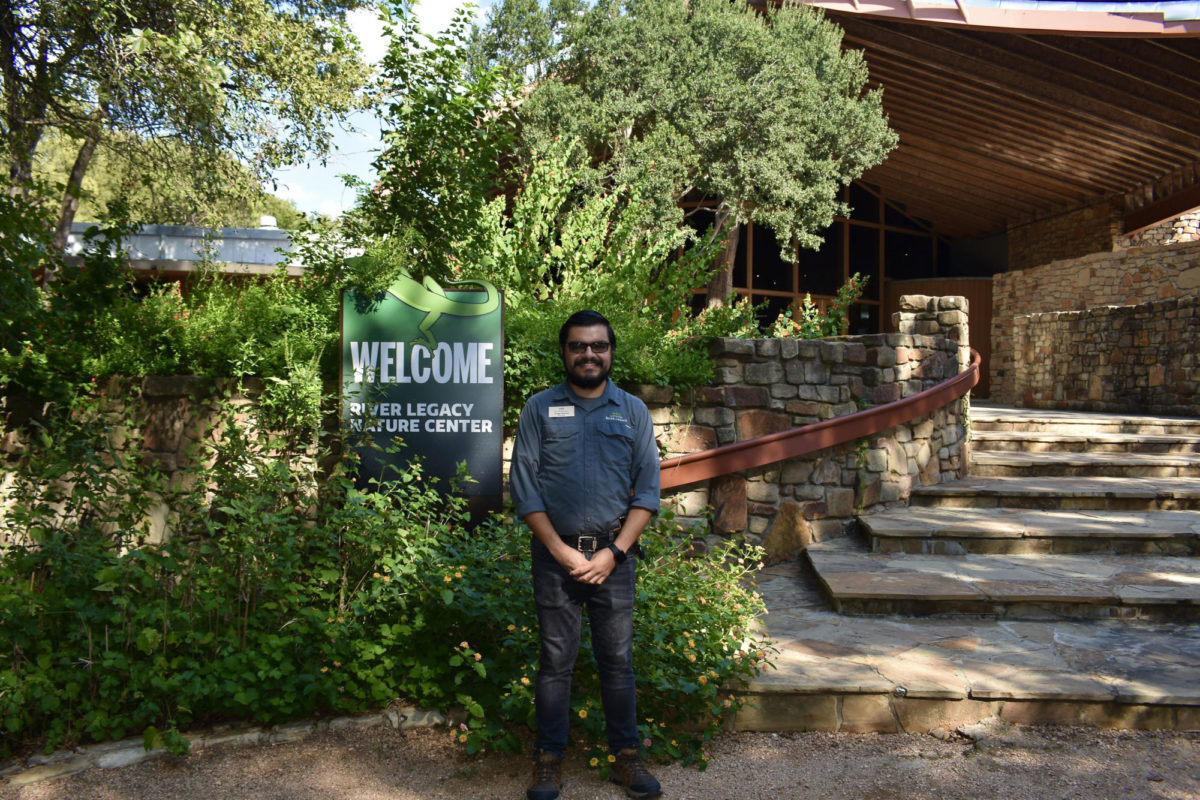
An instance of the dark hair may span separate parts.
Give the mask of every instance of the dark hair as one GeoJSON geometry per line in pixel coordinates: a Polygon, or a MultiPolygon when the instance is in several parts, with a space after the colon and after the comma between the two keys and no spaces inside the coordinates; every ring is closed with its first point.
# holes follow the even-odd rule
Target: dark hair
{"type": "Polygon", "coordinates": [[[598,312],[591,310],[580,310],[571,315],[560,328],[559,337],[560,350],[566,346],[569,329],[573,327],[589,327],[597,325],[605,325],[610,345],[615,352],[617,344],[615,334],[608,320],[598,312]]]}

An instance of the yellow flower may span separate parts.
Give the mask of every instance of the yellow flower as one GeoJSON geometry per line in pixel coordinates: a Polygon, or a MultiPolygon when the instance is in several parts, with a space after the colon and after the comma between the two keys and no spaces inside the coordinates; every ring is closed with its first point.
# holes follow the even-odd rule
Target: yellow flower
{"type": "Polygon", "coordinates": [[[461,573],[462,572],[455,572],[454,577],[458,579],[460,579],[463,577],[461,573]]]}
{"type": "Polygon", "coordinates": [[[587,713],[586,709],[580,709],[578,713],[578,714],[581,719],[585,719],[587,717],[587,713]]]}
{"type": "Polygon", "coordinates": [[[375,579],[379,579],[381,576],[382,575],[378,572],[374,572],[373,575],[373,576],[375,579]]]}
{"type": "Polygon", "coordinates": [[[460,734],[458,738],[460,743],[464,743],[466,742],[468,738],[466,734],[460,734]]]}
{"type": "Polygon", "coordinates": [[[689,662],[695,662],[696,658],[695,654],[690,653],[689,652],[688,657],[689,662]]]}
{"type": "Polygon", "coordinates": [[[444,575],[444,582],[451,582],[452,578],[448,575],[444,575]]]}
{"type": "Polygon", "coordinates": [[[328,671],[328,667],[323,666],[320,671],[323,673],[327,672],[328,671]]]}
{"type": "Polygon", "coordinates": [[[527,677],[522,677],[521,680],[522,685],[528,686],[531,683],[529,678],[527,677]]]}
{"type": "Polygon", "coordinates": [[[611,763],[615,763],[616,759],[616,758],[613,754],[609,754],[607,757],[608,762],[611,763]]]}
{"type": "Polygon", "coordinates": [[[333,664],[333,665],[335,668],[339,668],[341,665],[342,664],[338,661],[334,661],[333,664]]]}
{"type": "Polygon", "coordinates": [[[465,649],[467,649],[469,646],[468,642],[464,640],[464,641],[460,642],[459,647],[465,649]]]}
{"type": "Polygon", "coordinates": [[[507,630],[511,632],[516,630],[516,628],[515,624],[510,624],[507,628],[507,630]]]}
{"type": "Polygon", "coordinates": [[[706,685],[708,681],[708,677],[704,675],[700,675],[702,676],[699,676],[698,681],[701,685],[706,685]]]}
{"type": "Polygon", "coordinates": [[[589,764],[593,768],[598,766],[599,762],[598,758],[594,757],[590,759],[589,764]]]}
{"type": "Polygon", "coordinates": [[[480,661],[482,658],[481,654],[477,652],[474,656],[476,661],[480,661]]]}
{"type": "Polygon", "coordinates": [[[388,582],[390,582],[390,577],[388,576],[384,576],[382,579],[385,583],[388,582]]]}

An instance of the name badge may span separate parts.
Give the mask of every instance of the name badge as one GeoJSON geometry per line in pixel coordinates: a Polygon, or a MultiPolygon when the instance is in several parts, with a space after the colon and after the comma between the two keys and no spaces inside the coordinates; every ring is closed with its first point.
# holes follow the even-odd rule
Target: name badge
{"type": "Polygon", "coordinates": [[[550,406],[548,410],[548,415],[550,419],[561,418],[569,418],[574,416],[575,406],[571,405],[565,406],[550,406]]]}

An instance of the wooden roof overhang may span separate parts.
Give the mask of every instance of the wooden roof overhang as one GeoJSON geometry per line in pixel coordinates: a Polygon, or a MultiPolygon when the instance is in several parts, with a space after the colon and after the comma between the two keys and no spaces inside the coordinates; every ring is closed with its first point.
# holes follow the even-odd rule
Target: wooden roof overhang
{"type": "Polygon", "coordinates": [[[1124,232],[1132,233],[1200,206],[1200,18],[1200,3],[1109,3],[988,0],[812,0],[845,30],[845,45],[863,50],[872,86],[883,86],[883,106],[901,142],[885,162],[862,176],[908,213],[949,238],[980,237],[1004,232],[1009,226],[1105,201],[1116,203],[1124,216],[1124,232]]]}

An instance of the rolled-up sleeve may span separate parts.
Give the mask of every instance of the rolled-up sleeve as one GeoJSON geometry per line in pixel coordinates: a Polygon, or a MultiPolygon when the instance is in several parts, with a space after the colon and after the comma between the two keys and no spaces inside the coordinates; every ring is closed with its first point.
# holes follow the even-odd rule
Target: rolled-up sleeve
{"type": "Polygon", "coordinates": [[[630,506],[646,509],[656,514],[660,507],[660,468],[658,448],[653,435],[653,425],[645,406],[640,404],[639,412],[636,416],[637,421],[633,451],[631,490],[632,494],[630,506]]]}
{"type": "Polygon", "coordinates": [[[519,418],[510,469],[510,493],[518,517],[522,518],[531,513],[547,510],[545,501],[540,492],[538,471],[541,448],[541,432],[536,411],[532,402],[525,405],[519,418]]]}

